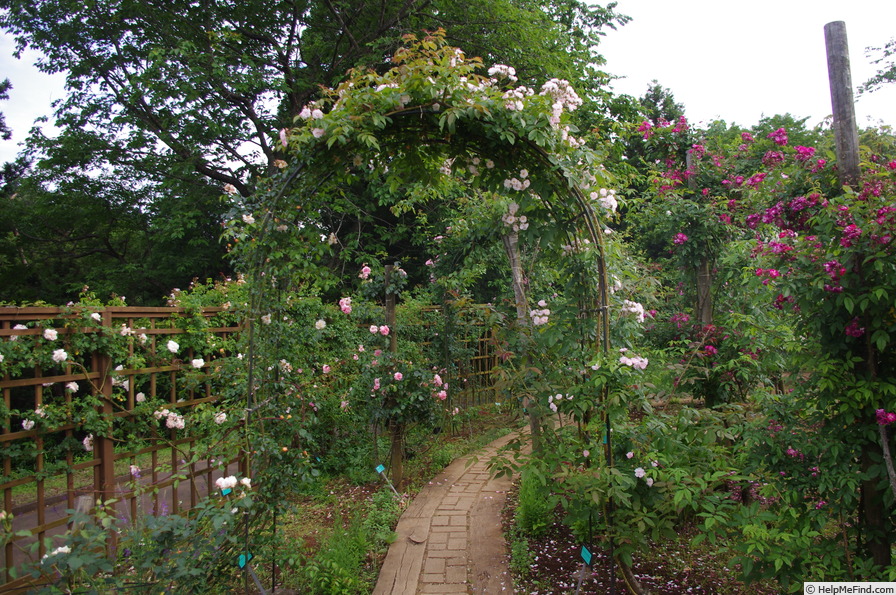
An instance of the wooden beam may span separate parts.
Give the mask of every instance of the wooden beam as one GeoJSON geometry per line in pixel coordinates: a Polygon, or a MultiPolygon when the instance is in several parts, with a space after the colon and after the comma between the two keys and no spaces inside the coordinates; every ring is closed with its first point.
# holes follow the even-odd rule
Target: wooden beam
{"type": "Polygon", "coordinates": [[[855,188],[859,179],[859,162],[858,135],[856,123],[846,29],[844,21],[837,21],[826,24],[824,28],[833,114],[833,127],[835,134],[838,170],[841,185],[855,188]]]}

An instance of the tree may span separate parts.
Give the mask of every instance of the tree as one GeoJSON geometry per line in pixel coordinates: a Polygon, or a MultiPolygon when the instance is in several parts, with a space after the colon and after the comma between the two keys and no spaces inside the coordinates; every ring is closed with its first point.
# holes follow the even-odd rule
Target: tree
{"type": "Polygon", "coordinates": [[[872,60],[872,64],[881,65],[876,74],[859,86],[859,94],[869,93],[879,89],[885,84],[896,81],[896,61],[893,60],[896,55],[896,38],[889,40],[882,48],[867,48],[866,52],[869,56],[873,53],[878,53],[878,57],[872,60]]]}
{"type": "MultiPolygon", "coordinates": [[[[12,135],[12,131],[6,123],[4,114],[0,113],[0,137],[4,140],[10,140],[12,135]]],[[[12,89],[12,85],[8,78],[0,82],[0,100],[8,100],[9,98],[8,92],[12,89]]]]}
{"type": "Polygon", "coordinates": [[[658,81],[654,79],[643,96],[639,99],[646,116],[653,125],[658,125],[661,121],[674,122],[685,115],[685,109],[683,104],[676,102],[673,94],[671,90],[660,85],[658,81]]]}
{"type": "Polygon", "coordinates": [[[170,184],[162,189],[149,183],[135,187],[127,176],[118,177],[115,171],[100,175],[87,175],[75,172],[49,180],[41,176],[44,170],[38,169],[30,176],[10,183],[15,187],[0,198],[4,215],[0,224],[0,283],[3,287],[2,299],[11,301],[65,303],[86,285],[99,295],[124,295],[133,304],[155,304],[175,286],[186,287],[194,277],[215,279],[229,272],[229,267],[222,261],[219,241],[220,225],[217,221],[220,203],[217,189],[208,185],[170,184]],[[190,201],[178,200],[189,191],[190,201]],[[153,204],[152,210],[144,209],[147,204],[153,204]]]}
{"type": "MultiPolygon", "coordinates": [[[[60,135],[51,139],[36,132],[29,140],[28,155],[41,171],[42,191],[52,191],[57,179],[108,172],[104,179],[137,189],[130,207],[159,222],[160,202],[206,203],[213,189],[231,185],[238,194],[209,215],[216,225],[224,222],[224,212],[254,191],[258,178],[275,172],[284,155],[276,131],[291,125],[294,117],[318,92],[319,85],[335,85],[351,67],[382,68],[404,33],[446,27],[449,41],[489,61],[515,64],[520,79],[530,84],[552,77],[566,77],[580,87],[595,89],[602,76],[594,66],[603,62],[595,50],[604,29],[628,21],[614,12],[614,4],[602,7],[575,0],[556,0],[546,3],[523,0],[456,2],[452,0],[410,0],[400,3],[295,0],[197,3],[184,0],[118,0],[108,3],[67,0],[0,0],[0,27],[15,35],[20,51],[27,46],[40,50],[46,56],[36,64],[47,73],[66,72],[68,95],[55,106],[60,135]]],[[[368,195],[362,210],[372,217],[393,217],[368,195]]],[[[361,222],[340,217],[341,229],[358,231],[361,222]]],[[[196,231],[187,226],[178,232],[189,237],[196,231]]],[[[223,246],[217,257],[220,270],[223,246]]],[[[410,244],[408,236],[396,239],[410,244]]]]}

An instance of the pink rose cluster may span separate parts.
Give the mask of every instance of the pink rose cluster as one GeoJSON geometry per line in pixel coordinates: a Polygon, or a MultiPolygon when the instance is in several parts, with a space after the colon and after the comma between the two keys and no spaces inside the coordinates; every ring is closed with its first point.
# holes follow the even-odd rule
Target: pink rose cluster
{"type": "Polygon", "coordinates": [[[877,423],[882,426],[890,425],[891,424],[896,423],[896,413],[892,412],[888,412],[883,409],[877,409],[876,412],[877,423]]]}
{"type": "Polygon", "coordinates": [[[448,384],[443,381],[440,375],[436,373],[433,378],[432,383],[434,387],[433,393],[433,397],[443,401],[447,399],[447,394],[448,384]]]}
{"type": "Polygon", "coordinates": [[[770,133],[766,136],[774,141],[777,145],[782,146],[787,145],[788,141],[786,130],[784,128],[780,128],[770,133]]]}

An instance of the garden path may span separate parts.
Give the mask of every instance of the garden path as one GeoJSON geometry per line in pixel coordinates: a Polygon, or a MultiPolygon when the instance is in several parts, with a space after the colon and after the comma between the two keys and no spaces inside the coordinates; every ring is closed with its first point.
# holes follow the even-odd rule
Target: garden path
{"type": "Polygon", "coordinates": [[[455,460],[419,492],[402,515],[396,529],[398,537],[389,549],[373,593],[377,595],[454,594],[483,594],[512,593],[513,589],[508,567],[508,549],[502,534],[501,514],[512,479],[508,477],[493,478],[486,465],[498,449],[521,433],[514,432],[496,440],[472,455],[455,460]]]}

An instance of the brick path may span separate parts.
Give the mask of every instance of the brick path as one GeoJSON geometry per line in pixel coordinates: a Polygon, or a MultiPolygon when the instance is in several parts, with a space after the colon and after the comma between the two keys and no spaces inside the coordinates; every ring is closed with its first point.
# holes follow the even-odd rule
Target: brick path
{"type": "Polygon", "coordinates": [[[416,496],[400,519],[396,530],[398,537],[389,549],[373,595],[462,594],[513,593],[508,571],[508,554],[501,527],[501,512],[511,482],[510,478],[493,479],[485,466],[497,450],[519,434],[513,433],[493,442],[475,454],[479,461],[467,467],[468,458],[458,459],[451,464],[416,496]]]}

